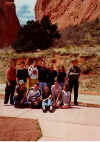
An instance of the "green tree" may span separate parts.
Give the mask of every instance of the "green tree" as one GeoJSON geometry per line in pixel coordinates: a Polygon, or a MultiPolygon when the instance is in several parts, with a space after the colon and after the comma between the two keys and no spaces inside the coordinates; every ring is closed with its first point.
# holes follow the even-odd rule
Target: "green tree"
{"type": "Polygon", "coordinates": [[[40,21],[42,22],[34,21],[28,21],[27,24],[20,28],[20,29],[17,35],[17,39],[16,40],[12,46],[17,52],[26,51],[33,51],[37,49],[46,49],[48,48],[53,44],[54,40],[59,39],[61,35],[60,34],[59,32],[56,24],[52,24],[48,16],[46,16],[40,21]]]}

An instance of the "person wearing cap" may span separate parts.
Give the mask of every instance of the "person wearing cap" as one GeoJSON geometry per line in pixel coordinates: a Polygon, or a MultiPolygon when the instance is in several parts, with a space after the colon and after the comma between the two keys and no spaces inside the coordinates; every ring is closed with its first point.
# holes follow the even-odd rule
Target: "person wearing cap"
{"type": "Polygon", "coordinates": [[[78,94],[79,82],[80,72],[80,68],[78,66],[78,62],[75,58],[73,61],[72,59],[72,66],[69,70],[68,74],[69,82],[70,91],[72,92],[73,87],[74,89],[74,104],[77,105],[78,105],[78,94]]]}
{"type": "Polygon", "coordinates": [[[19,80],[23,80],[25,82],[25,86],[27,84],[27,80],[29,76],[28,75],[28,69],[26,69],[24,60],[23,62],[20,63],[20,67],[17,71],[17,73],[16,78],[17,84],[19,80]]]}
{"type": "Polygon", "coordinates": [[[37,67],[36,60],[34,60],[32,65],[30,65],[28,69],[28,73],[29,77],[27,81],[27,89],[28,91],[30,87],[31,88],[34,84],[38,82],[38,71],[37,67]]]}
{"type": "Polygon", "coordinates": [[[6,85],[5,92],[4,104],[7,104],[9,100],[9,96],[10,98],[10,104],[14,105],[12,104],[14,104],[13,98],[15,90],[16,84],[16,68],[15,63],[12,59],[10,62],[10,67],[8,69],[6,77],[7,81],[6,85]]]}
{"type": "Polygon", "coordinates": [[[27,90],[25,86],[25,82],[23,80],[19,80],[17,85],[16,86],[15,94],[14,99],[14,103],[15,107],[20,107],[25,106],[26,103],[27,105],[27,101],[26,96],[27,90]]]}

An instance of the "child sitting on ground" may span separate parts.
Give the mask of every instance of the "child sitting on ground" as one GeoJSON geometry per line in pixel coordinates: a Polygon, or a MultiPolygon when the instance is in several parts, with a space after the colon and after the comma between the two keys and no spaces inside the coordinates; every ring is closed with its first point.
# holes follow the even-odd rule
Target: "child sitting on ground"
{"type": "Polygon", "coordinates": [[[26,95],[27,90],[25,86],[25,82],[23,80],[19,80],[18,83],[18,85],[16,87],[14,99],[14,103],[15,107],[21,107],[26,105],[27,104],[26,95]]]}
{"type": "Polygon", "coordinates": [[[52,99],[51,98],[50,91],[48,86],[45,86],[42,94],[42,108],[43,112],[46,112],[48,108],[50,112],[53,112],[52,99]]]}
{"type": "Polygon", "coordinates": [[[64,85],[62,92],[62,96],[63,104],[62,108],[69,108],[70,106],[71,95],[70,90],[68,85],[64,85]]]}
{"type": "Polygon", "coordinates": [[[29,91],[27,96],[27,100],[28,104],[32,107],[36,106],[40,107],[41,105],[41,98],[42,100],[41,95],[41,91],[39,87],[39,84],[37,83],[35,83],[33,87],[29,89],[29,91]]]}
{"type": "Polygon", "coordinates": [[[51,89],[53,102],[53,106],[56,108],[59,108],[62,104],[62,89],[58,82],[56,80],[54,84],[55,85],[52,85],[51,89]]]}

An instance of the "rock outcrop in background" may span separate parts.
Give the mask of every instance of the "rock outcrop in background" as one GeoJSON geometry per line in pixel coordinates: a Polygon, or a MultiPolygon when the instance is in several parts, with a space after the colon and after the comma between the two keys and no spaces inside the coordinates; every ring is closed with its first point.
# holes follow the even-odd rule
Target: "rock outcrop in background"
{"type": "Polygon", "coordinates": [[[59,28],[59,29],[63,29],[70,25],[74,25],[82,23],[86,21],[96,20],[94,19],[99,18],[100,18],[100,0],[37,0],[37,3],[35,8],[36,18],[37,20],[41,20],[44,15],[49,15],[49,16],[53,23],[57,23],[59,28]]]}
{"type": "Polygon", "coordinates": [[[16,11],[14,3],[14,0],[0,0],[0,47],[9,46],[16,38],[16,34],[20,27],[20,25],[18,19],[16,15],[16,11]]]}

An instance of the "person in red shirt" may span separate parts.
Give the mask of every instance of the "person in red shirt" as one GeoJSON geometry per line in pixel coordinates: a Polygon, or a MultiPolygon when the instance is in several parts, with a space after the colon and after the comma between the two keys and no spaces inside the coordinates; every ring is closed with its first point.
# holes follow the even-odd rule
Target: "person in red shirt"
{"type": "Polygon", "coordinates": [[[15,64],[13,60],[11,60],[10,63],[10,67],[8,69],[6,77],[7,81],[5,91],[5,95],[4,104],[7,104],[9,100],[9,96],[10,98],[10,104],[14,105],[12,104],[14,104],[14,100],[13,99],[15,90],[16,82],[16,68],[15,64]]]}

